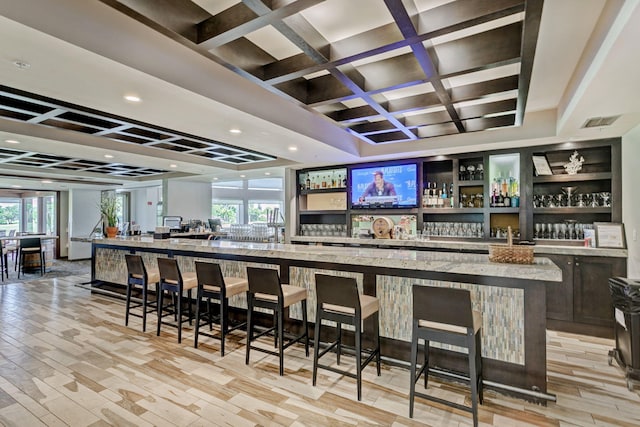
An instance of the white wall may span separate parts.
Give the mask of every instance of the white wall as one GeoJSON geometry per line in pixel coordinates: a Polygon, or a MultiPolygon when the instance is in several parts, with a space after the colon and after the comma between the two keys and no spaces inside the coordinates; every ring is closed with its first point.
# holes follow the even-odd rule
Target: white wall
{"type": "MultiPolygon", "coordinates": [[[[102,191],[97,190],[71,189],[69,192],[69,236],[74,237],[89,237],[91,234],[96,223],[100,218],[99,205],[102,191]]],[[[91,258],[91,244],[84,242],[77,242],[69,241],[68,260],[91,258]]]]}
{"type": "Polygon", "coordinates": [[[207,220],[211,215],[211,203],[212,197],[211,184],[208,182],[196,182],[176,180],[167,180],[166,200],[162,202],[167,206],[166,215],[173,216],[181,216],[183,220],[194,219],[207,220]]]}
{"type": "Polygon", "coordinates": [[[58,257],[68,257],[69,241],[70,236],[69,231],[69,195],[68,191],[61,191],[59,194],[59,211],[60,219],[59,217],[60,230],[58,230],[59,240],[59,250],[58,257]]]}
{"type": "Polygon", "coordinates": [[[628,271],[627,276],[631,278],[640,279],[640,242],[637,237],[640,232],[640,125],[622,137],[622,215],[626,233],[628,252],[628,271]]]}
{"type": "Polygon", "coordinates": [[[140,226],[142,233],[154,230],[157,224],[156,217],[157,207],[159,196],[161,189],[160,185],[151,187],[135,189],[131,190],[131,212],[130,219],[140,226]]]}

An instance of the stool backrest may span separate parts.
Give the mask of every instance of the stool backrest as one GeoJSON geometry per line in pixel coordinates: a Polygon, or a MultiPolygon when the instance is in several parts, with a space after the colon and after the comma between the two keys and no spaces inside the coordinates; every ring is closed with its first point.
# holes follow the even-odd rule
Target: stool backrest
{"type": "Polygon", "coordinates": [[[20,240],[20,245],[21,249],[26,249],[41,248],[41,240],[38,236],[34,238],[27,238],[20,240]]]}
{"type": "Polygon", "coordinates": [[[125,254],[125,258],[129,277],[147,278],[147,273],[143,263],[141,255],[125,254]]]}
{"type": "Polygon", "coordinates": [[[199,287],[205,285],[218,287],[221,291],[224,287],[224,280],[220,266],[216,263],[204,262],[196,261],[195,266],[198,284],[199,287]]]}
{"type": "Polygon", "coordinates": [[[316,296],[318,309],[324,304],[329,304],[338,306],[349,307],[355,309],[356,313],[360,311],[360,299],[356,279],[351,277],[346,277],[334,276],[316,273],[315,277],[316,281],[316,296]]]}
{"type": "Polygon", "coordinates": [[[8,235],[11,237],[15,236],[16,231],[17,230],[13,229],[11,230],[10,230],[8,235]]]}
{"type": "Polygon", "coordinates": [[[168,281],[174,283],[180,283],[182,279],[180,271],[178,265],[177,260],[173,258],[157,258],[158,267],[161,281],[168,281]]]}
{"type": "Polygon", "coordinates": [[[413,316],[414,320],[423,320],[470,328],[474,327],[470,292],[464,289],[448,288],[427,286],[413,285],[413,316]]]}
{"type": "Polygon", "coordinates": [[[279,275],[277,270],[273,269],[251,267],[247,267],[247,274],[249,293],[255,294],[256,293],[261,293],[265,294],[276,295],[280,298],[283,298],[283,294],[280,281],[279,275]]]}

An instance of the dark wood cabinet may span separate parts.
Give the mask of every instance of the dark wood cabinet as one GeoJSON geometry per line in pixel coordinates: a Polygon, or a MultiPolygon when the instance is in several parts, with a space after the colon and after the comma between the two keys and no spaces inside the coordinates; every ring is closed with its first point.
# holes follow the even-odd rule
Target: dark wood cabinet
{"type": "Polygon", "coordinates": [[[614,323],[614,315],[608,283],[609,278],[619,276],[626,276],[626,259],[618,258],[590,257],[575,257],[574,276],[574,322],[613,327],[614,323]]]}
{"type": "Polygon", "coordinates": [[[563,273],[563,282],[547,285],[547,328],[555,330],[609,338],[613,337],[614,314],[608,284],[609,278],[614,277],[626,276],[626,258],[583,256],[555,255],[549,255],[541,254],[549,258],[561,268],[563,273]]]}
{"type": "Polygon", "coordinates": [[[546,293],[547,319],[551,319],[565,321],[573,321],[574,312],[573,308],[574,296],[574,257],[566,255],[544,255],[553,261],[557,266],[561,268],[562,272],[563,281],[559,283],[554,283],[547,286],[546,293]]]}

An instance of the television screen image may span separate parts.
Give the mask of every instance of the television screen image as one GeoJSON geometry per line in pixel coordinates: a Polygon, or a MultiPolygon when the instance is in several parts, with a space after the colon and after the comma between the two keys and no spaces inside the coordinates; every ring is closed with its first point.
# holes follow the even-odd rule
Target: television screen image
{"type": "Polygon", "coordinates": [[[399,165],[384,165],[373,167],[351,169],[351,203],[353,208],[404,208],[417,207],[417,164],[401,164],[399,165]]]}

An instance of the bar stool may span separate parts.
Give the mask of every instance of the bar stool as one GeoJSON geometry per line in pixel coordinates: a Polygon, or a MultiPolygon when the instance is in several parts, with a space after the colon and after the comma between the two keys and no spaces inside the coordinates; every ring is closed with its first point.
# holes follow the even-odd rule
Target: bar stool
{"type": "Polygon", "coordinates": [[[130,315],[142,318],[143,325],[142,330],[146,333],[146,314],[152,312],[157,309],[157,300],[154,302],[148,302],[149,285],[154,283],[157,295],[158,293],[158,285],[160,278],[160,274],[158,269],[154,268],[147,270],[140,255],[125,254],[128,275],[127,280],[126,299],[125,326],[128,326],[129,316],[130,315]],[[133,287],[141,287],[142,297],[140,303],[131,303],[131,298],[133,287]],[[142,307],[142,314],[130,313],[131,309],[139,308],[142,307]]]}
{"type": "Polygon", "coordinates": [[[0,239],[0,277],[3,282],[5,274],[8,280],[9,275],[8,272],[8,258],[7,254],[8,252],[4,245],[4,243],[2,239],[0,239]]]}
{"type": "Polygon", "coordinates": [[[18,279],[20,276],[21,269],[24,276],[24,262],[27,255],[35,254],[39,254],[40,262],[40,271],[41,275],[45,275],[45,255],[43,246],[40,237],[29,238],[21,239],[20,244],[18,256],[19,264],[17,268],[18,272],[18,279]]]}
{"type": "Polygon", "coordinates": [[[377,369],[377,375],[380,376],[380,354],[379,321],[378,317],[379,303],[378,298],[358,293],[357,281],[353,278],[316,274],[316,291],[317,305],[314,338],[313,386],[316,386],[317,368],[323,368],[356,379],[357,383],[357,399],[361,400],[361,389],[362,371],[375,357],[377,369]],[[319,359],[331,350],[336,349],[337,364],[339,365],[342,351],[342,324],[354,325],[355,329],[354,339],[355,343],[356,373],[354,374],[346,370],[337,369],[332,366],[319,364],[319,359]],[[319,350],[322,320],[329,320],[337,323],[336,329],[337,339],[321,352],[319,350]],[[370,350],[362,350],[363,320],[373,316],[374,323],[374,348],[370,350]],[[363,353],[369,356],[362,362],[363,353]]]}
{"type": "Polygon", "coordinates": [[[482,405],[483,397],[483,387],[481,345],[481,337],[482,317],[480,312],[472,310],[471,298],[469,290],[459,289],[413,285],[413,329],[411,346],[410,391],[410,399],[409,416],[413,418],[414,400],[416,396],[472,413],[474,426],[478,426],[478,400],[482,405]],[[427,388],[429,365],[429,345],[430,341],[468,348],[469,374],[472,406],[470,407],[415,391],[415,386],[421,375],[425,374],[425,389],[427,388]],[[420,339],[424,340],[424,361],[416,375],[418,345],[420,339]]]}
{"type": "Polygon", "coordinates": [[[158,302],[157,311],[158,315],[157,332],[158,337],[160,334],[162,319],[164,316],[173,314],[177,322],[178,334],[178,343],[181,343],[182,329],[182,296],[184,291],[187,290],[188,306],[188,317],[190,325],[192,320],[191,300],[192,294],[191,290],[197,287],[197,278],[195,272],[191,272],[181,273],[175,258],[157,258],[160,278],[158,289],[158,302]],[[166,307],[163,304],[163,296],[165,291],[170,292],[176,300],[175,305],[166,307]],[[164,315],[162,311],[167,311],[164,315]]]}
{"type": "Polygon", "coordinates": [[[305,340],[305,355],[309,357],[309,348],[306,299],[308,294],[306,289],[281,283],[277,270],[251,267],[247,267],[248,286],[247,299],[247,331],[246,364],[249,364],[251,349],[279,356],[279,373],[282,377],[284,373],[283,363],[284,349],[303,339],[305,340]],[[284,333],[284,310],[293,304],[301,301],[303,318],[303,332],[297,336],[284,333]],[[254,326],[253,312],[256,307],[273,311],[274,326],[266,329],[254,336],[253,332],[254,326]],[[277,352],[250,345],[253,341],[272,332],[274,332],[275,344],[278,348],[277,352]],[[285,339],[289,342],[284,343],[285,339]]]}
{"type": "Polygon", "coordinates": [[[195,264],[197,279],[197,300],[195,322],[194,348],[198,348],[198,338],[200,334],[221,340],[221,355],[224,356],[225,344],[225,338],[227,334],[235,330],[246,326],[246,321],[229,328],[228,309],[228,299],[233,296],[244,293],[248,291],[248,280],[240,277],[223,277],[220,266],[216,263],[202,262],[196,261],[195,264]],[[219,300],[219,314],[220,336],[215,336],[212,334],[198,331],[201,325],[201,316],[206,315],[210,330],[213,321],[211,300],[219,300]],[[201,302],[203,298],[207,298],[207,311],[202,313],[200,309],[201,302]]]}

